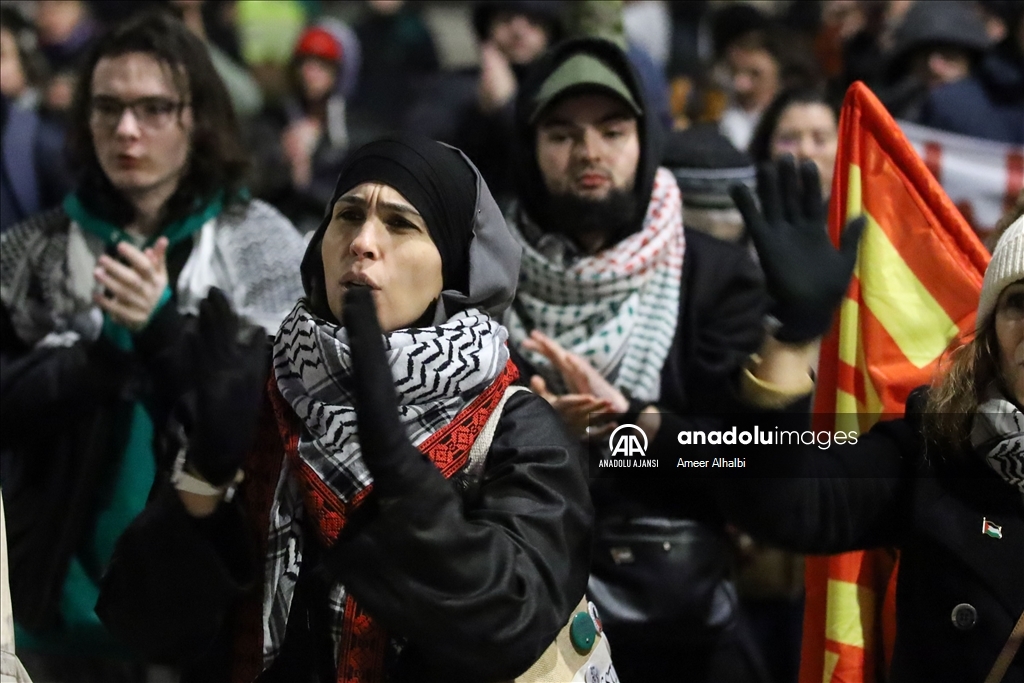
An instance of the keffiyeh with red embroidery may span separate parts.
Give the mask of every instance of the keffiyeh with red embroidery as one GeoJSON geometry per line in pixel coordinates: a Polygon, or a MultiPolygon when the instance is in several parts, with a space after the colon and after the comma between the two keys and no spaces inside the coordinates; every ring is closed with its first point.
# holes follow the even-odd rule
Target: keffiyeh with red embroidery
{"type": "MultiPolygon", "coordinates": [[[[280,651],[302,558],[302,516],[313,513],[320,542],[329,547],[345,522],[337,509],[358,504],[373,480],[361,456],[351,389],[351,356],[345,329],[316,317],[302,299],[283,322],[274,343],[274,371],[278,390],[304,426],[294,456],[283,462],[269,516],[263,609],[263,666],[268,668],[280,651]]],[[[433,327],[401,329],[385,335],[385,348],[395,381],[400,418],[412,443],[424,451],[438,435],[490,394],[500,395],[509,380],[507,330],[477,308],[456,313],[444,323],[433,327]]],[[[337,583],[330,591],[329,600],[335,644],[340,646],[345,633],[346,605],[352,606],[343,586],[337,583]]]]}

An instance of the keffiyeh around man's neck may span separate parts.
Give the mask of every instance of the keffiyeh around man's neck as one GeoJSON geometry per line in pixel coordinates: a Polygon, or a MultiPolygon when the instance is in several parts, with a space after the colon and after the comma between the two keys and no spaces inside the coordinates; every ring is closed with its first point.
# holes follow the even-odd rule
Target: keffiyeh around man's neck
{"type": "MultiPolygon", "coordinates": [[[[564,238],[543,233],[529,222],[523,211],[510,217],[509,224],[525,245],[518,295],[506,318],[511,341],[518,349],[533,329],[540,330],[568,350],[581,355],[617,387],[634,398],[650,401],[659,399],[662,370],[676,330],[685,243],[679,189],[671,172],[660,168],[642,229],[596,255],[567,259],[564,238]]],[[[564,389],[561,376],[541,354],[526,352],[526,356],[556,392],[564,389]]]]}

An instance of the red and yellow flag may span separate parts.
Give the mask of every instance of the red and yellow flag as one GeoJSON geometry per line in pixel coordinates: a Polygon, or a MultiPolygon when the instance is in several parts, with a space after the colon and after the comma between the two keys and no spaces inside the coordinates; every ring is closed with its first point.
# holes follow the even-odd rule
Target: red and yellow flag
{"type": "MultiPolygon", "coordinates": [[[[829,212],[830,236],[838,245],[840,231],[849,219],[864,214],[868,217],[853,278],[836,323],[822,344],[815,412],[819,428],[867,431],[882,414],[901,415],[910,390],[930,381],[939,360],[952,339],[972,331],[988,253],[882,105],[866,86],[859,82],[849,88],[840,116],[840,139],[829,212]]],[[[800,683],[869,683],[880,679],[891,654],[895,623],[893,596],[896,557],[894,551],[878,550],[807,559],[806,568],[806,600],[800,683]]]]}

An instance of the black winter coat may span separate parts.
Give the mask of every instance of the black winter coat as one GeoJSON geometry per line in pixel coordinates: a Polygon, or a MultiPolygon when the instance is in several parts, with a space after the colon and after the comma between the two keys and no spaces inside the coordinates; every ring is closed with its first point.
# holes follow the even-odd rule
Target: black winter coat
{"type": "MultiPolygon", "coordinates": [[[[337,543],[323,555],[320,571],[343,584],[374,619],[406,643],[390,672],[394,681],[488,681],[509,679],[527,669],[553,640],[584,593],[588,573],[592,517],[583,464],[575,441],[563,431],[559,418],[544,400],[524,391],[509,398],[501,417],[478,485],[460,494],[453,481],[431,477],[415,494],[385,508],[366,503],[367,518],[349,525],[337,543]]],[[[187,682],[226,680],[232,611],[242,593],[262,572],[262,558],[254,558],[245,539],[251,533],[237,504],[224,505],[210,518],[198,520],[186,514],[175,493],[165,484],[120,541],[104,581],[97,612],[111,631],[147,657],[185,666],[187,682]]],[[[320,681],[315,672],[300,672],[289,666],[281,681],[320,681]]]]}
{"type": "MultiPolygon", "coordinates": [[[[0,436],[0,471],[7,514],[13,608],[20,625],[35,631],[56,625],[60,616],[60,602],[69,562],[95,524],[97,514],[113,487],[112,474],[125,445],[133,401],[144,401],[156,425],[164,425],[182,389],[177,381],[188,375],[181,352],[192,319],[180,315],[174,305],[164,306],[141,334],[134,336],[135,352],[123,352],[102,336],[95,341],[26,350],[16,335],[5,307],[0,312],[3,342],[0,346],[0,408],[4,423],[0,436]]],[[[162,439],[154,444],[157,457],[165,457],[162,439]]]]}
{"type": "MultiPolygon", "coordinates": [[[[926,456],[917,417],[911,412],[906,419],[881,422],[855,444],[823,451],[812,445],[789,449],[780,479],[731,479],[718,486],[727,515],[757,538],[798,551],[829,554],[858,549],[895,546],[901,550],[896,592],[896,637],[890,680],[895,683],[983,681],[1024,609],[1024,498],[973,453],[949,451],[926,456]],[[1001,539],[983,533],[983,519],[1001,526],[1001,539]]],[[[1024,683],[1024,652],[1020,650],[1002,683],[1024,683]]]]}

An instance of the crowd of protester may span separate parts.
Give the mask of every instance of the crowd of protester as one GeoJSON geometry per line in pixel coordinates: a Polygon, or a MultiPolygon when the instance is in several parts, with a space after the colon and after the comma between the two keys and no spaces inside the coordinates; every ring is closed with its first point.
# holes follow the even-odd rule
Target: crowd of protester
{"type": "MultiPolygon", "coordinates": [[[[594,413],[618,414],[647,434],[651,457],[672,457],[674,433],[707,423],[709,413],[761,415],[806,411],[813,351],[848,283],[862,221],[853,221],[839,250],[828,244],[823,225],[837,151],[839,105],[850,83],[864,80],[897,119],[977,138],[1024,146],[1024,3],[1010,1],[580,2],[517,0],[442,2],[3,0],[0,4],[0,383],[2,474],[18,652],[37,681],[143,681],[181,674],[189,681],[508,680],[545,654],[585,592],[616,665],[593,664],[593,681],[795,681],[801,616],[799,556],[755,545],[735,525],[796,551],[838,550],[890,541],[878,534],[778,528],[763,512],[787,497],[794,506],[814,493],[725,491],[689,483],[658,487],[639,481],[587,481],[574,452],[609,431],[592,423],[594,413]],[[424,443],[472,443],[487,432],[486,460],[444,470],[442,446],[427,454],[438,468],[409,454],[424,443]],[[386,372],[380,333],[409,365],[394,394],[374,389],[386,372]],[[371,280],[355,280],[337,264],[386,258],[371,280]],[[394,293],[376,300],[379,328],[359,284],[394,293]],[[416,384],[433,372],[461,378],[442,389],[416,384]],[[743,566],[757,568],[759,591],[745,588],[743,566]],[[454,355],[416,366],[426,347],[454,355]],[[530,394],[501,396],[513,383],[531,388],[530,394]],[[455,418],[482,409],[477,423],[455,418]]],[[[1021,321],[1022,229],[1008,229],[978,325],[992,340],[1021,321]]],[[[982,675],[983,658],[963,659],[955,641],[925,664],[917,641],[904,636],[898,670],[909,681],[943,670],[948,656],[982,675]]],[[[922,447],[916,421],[907,435],[880,432],[873,442],[881,469],[922,447]]],[[[1006,370],[1004,395],[987,398],[1021,410],[1020,378],[1006,370]]]]}

